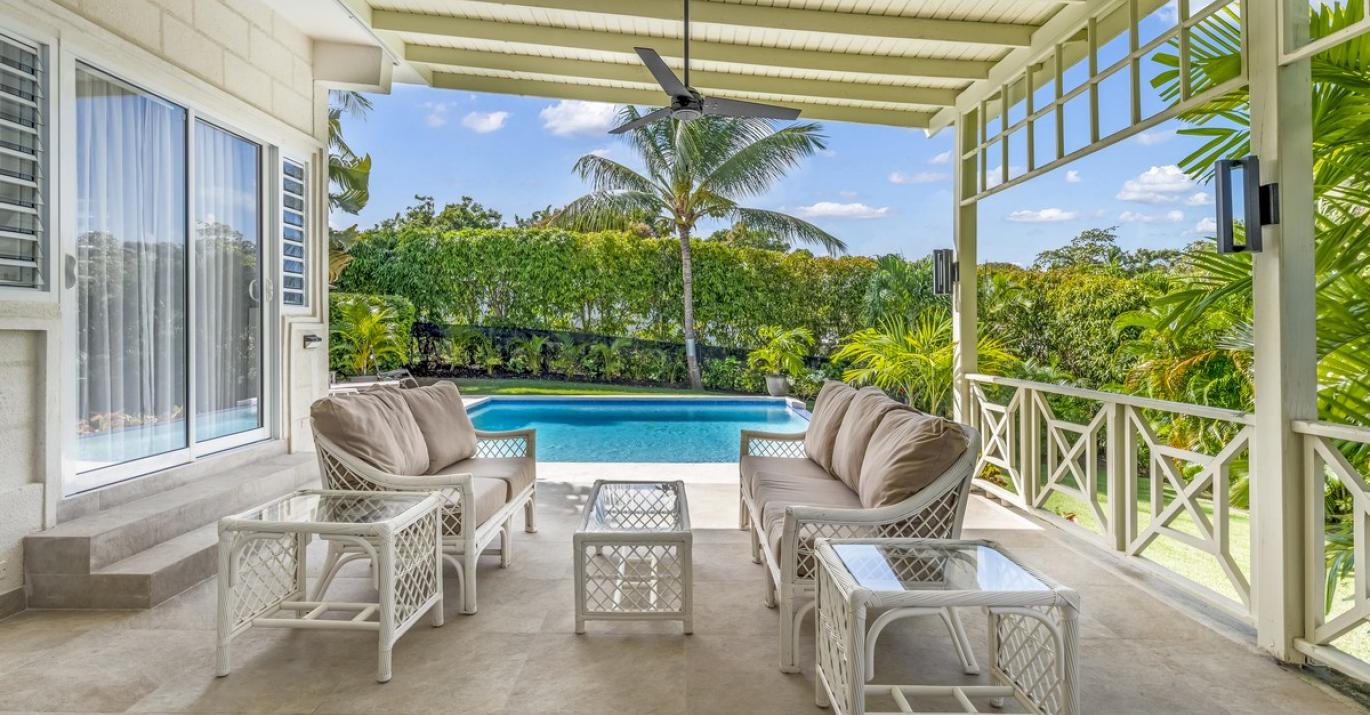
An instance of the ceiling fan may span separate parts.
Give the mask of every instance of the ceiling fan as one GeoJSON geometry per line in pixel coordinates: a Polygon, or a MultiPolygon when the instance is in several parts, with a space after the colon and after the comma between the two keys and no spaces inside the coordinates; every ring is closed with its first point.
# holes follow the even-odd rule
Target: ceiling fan
{"type": "Polygon", "coordinates": [[[656,51],[650,48],[638,47],[634,48],[639,57],[671,100],[670,106],[660,108],[641,117],[612,129],[610,134],[620,134],[665,118],[672,118],[685,122],[691,121],[705,115],[745,118],[759,118],[783,120],[795,120],[800,114],[800,110],[772,105],[714,97],[705,97],[689,86],[690,62],[690,29],[689,0],[684,0],[684,76],[683,81],[675,75],[656,51]]]}

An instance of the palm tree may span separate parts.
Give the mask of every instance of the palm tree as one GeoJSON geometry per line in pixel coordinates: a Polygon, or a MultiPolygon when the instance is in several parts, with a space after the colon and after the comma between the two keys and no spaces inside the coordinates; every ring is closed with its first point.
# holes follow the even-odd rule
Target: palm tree
{"type": "MultiPolygon", "coordinates": [[[[954,381],[954,347],[950,312],[945,307],[934,307],[925,310],[912,320],[893,318],[884,320],[879,327],[865,329],[848,336],[832,356],[834,361],[850,361],[852,366],[844,372],[844,380],[860,384],[870,384],[900,394],[909,404],[934,414],[946,414],[949,408],[954,381]]],[[[1016,361],[998,339],[991,336],[981,336],[977,343],[979,366],[987,372],[998,373],[1016,361]]]]}
{"type": "Polygon", "coordinates": [[[341,300],[330,317],[331,327],[330,352],[346,366],[351,375],[375,374],[384,361],[401,361],[405,359],[404,339],[396,332],[398,314],[392,307],[381,305],[372,305],[363,299],[341,300]]]}
{"type": "MultiPolygon", "coordinates": [[[[624,135],[645,166],[645,175],[611,159],[594,154],[584,155],[572,170],[591,185],[591,192],[571,202],[549,219],[550,224],[580,230],[627,229],[648,219],[669,224],[681,244],[683,328],[689,378],[692,389],[703,389],[696,348],[691,241],[700,220],[722,219],[790,241],[818,245],[832,253],[845,252],[845,243],[812,224],[780,212],[740,206],[738,201],[760,195],[804,158],[827,146],[815,123],[798,123],[777,130],[766,120],[708,116],[687,123],[672,119],[647,124],[624,135]]],[[[620,112],[623,122],[641,118],[636,108],[626,107],[620,112]]]]}
{"type": "Polygon", "coordinates": [[[372,102],[361,93],[353,91],[335,91],[330,94],[330,105],[328,111],[328,134],[329,166],[328,171],[330,186],[329,200],[330,208],[337,208],[352,214],[358,213],[369,201],[369,176],[371,168],[371,158],[369,154],[358,156],[343,138],[342,119],[345,115],[361,119],[373,108],[372,102]]]}

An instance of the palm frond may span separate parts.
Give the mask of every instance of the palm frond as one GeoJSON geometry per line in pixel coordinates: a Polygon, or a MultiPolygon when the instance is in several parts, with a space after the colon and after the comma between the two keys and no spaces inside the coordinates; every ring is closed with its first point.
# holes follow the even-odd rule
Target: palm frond
{"type": "Polygon", "coordinates": [[[844,242],[809,222],[783,213],[768,210],[738,207],[735,211],[736,220],[752,229],[766,231],[793,243],[797,242],[821,247],[832,255],[839,255],[846,252],[847,246],[844,242]]]}

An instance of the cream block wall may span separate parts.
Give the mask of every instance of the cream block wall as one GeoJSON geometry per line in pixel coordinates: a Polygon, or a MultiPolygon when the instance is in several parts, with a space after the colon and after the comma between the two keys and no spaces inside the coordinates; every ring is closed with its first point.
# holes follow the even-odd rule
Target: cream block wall
{"type": "Polygon", "coordinates": [[[312,44],[309,37],[274,13],[266,4],[252,0],[52,0],[105,29],[169,61],[189,73],[244,100],[309,134],[315,134],[315,104],[311,62],[312,44]]]}
{"type": "MultiPolygon", "coordinates": [[[[306,425],[309,404],[327,391],[327,343],[314,350],[301,350],[303,332],[312,332],[327,340],[325,283],[326,255],[326,90],[315,86],[310,38],[258,0],[0,0],[0,27],[42,34],[36,41],[63,44],[78,57],[116,73],[121,78],[170,95],[298,158],[311,158],[310,309],[279,317],[279,379],[275,387],[279,435],[297,449],[312,447],[310,438],[293,433],[306,425]]],[[[75,318],[54,293],[17,296],[0,291],[0,563],[0,617],[24,605],[23,536],[55,524],[62,492],[61,453],[63,430],[58,411],[75,357],[57,346],[75,318]]],[[[60,282],[61,258],[54,243],[51,277],[60,282]]],[[[53,240],[59,239],[66,217],[52,216],[53,240]]]]}

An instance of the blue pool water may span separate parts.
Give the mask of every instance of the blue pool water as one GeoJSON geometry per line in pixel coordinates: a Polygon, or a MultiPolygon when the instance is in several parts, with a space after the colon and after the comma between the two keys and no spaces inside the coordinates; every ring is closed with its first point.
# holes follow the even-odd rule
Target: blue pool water
{"type": "Polygon", "coordinates": [[[746,429],[780,432],[803,432],[809,420],[779,400],[641,400],[615,399],[539,400],[514,398],[490,400],[470,410],[475,427],[484,430],[506,430],[532,428],[537,429],[537,456],[540,461],[573,462],[729,462],[737,460],[741,430],[746,429]]]}

